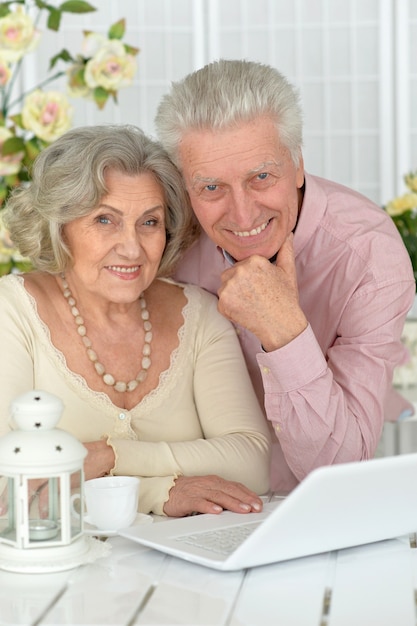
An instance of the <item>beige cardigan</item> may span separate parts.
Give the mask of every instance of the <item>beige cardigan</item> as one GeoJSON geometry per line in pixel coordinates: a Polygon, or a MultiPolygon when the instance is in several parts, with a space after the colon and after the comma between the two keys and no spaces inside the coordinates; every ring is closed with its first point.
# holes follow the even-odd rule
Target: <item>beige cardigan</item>
{"type": "Polygon", "coordinates": [[[214,474],[241,482],[259,494],[267,491],[269,484],[269,430],[253,390],[234,329],[217,311],[216,297],[194,286],[183,286],[188,301],[183,310],[184,323],[179,332],[180,344],[172,355],[170,368],[161,374],[159,385],[131,410],[120,409],[111,402],[106,394],[91,390],[83,378],[67,368],[64,355],[52,345],[48,328],[37,314],[35,301],[25,290],[22,277],[12,275],[0,278],[0,435],[8,431],[9,406],[16,396],[31,389],[41,389],[55,394],[63,400],[65,408],[59,427],[71,432],[84,443],[107,437],[116,452],[116,463],[113,473],[141,476],[140,511],[160,514],[176,476],[214,474]]]}

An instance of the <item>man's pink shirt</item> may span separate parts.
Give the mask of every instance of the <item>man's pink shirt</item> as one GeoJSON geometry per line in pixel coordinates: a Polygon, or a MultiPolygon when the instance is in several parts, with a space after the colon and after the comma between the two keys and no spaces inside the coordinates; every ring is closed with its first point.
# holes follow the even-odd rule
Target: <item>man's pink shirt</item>
{"type": "MultiPolygon", "coordinates": [[[[306,174],[305,195],[294,238],[295,260],[298,280],[300,304],[309,322],[305,331],[284,347],[269,353],[264,352],[257,337],[240,326],[236,328],[253,384],[274,433],[270,488],[286,494],[314,468],[323,465],[371,458],[375,452],[385,420],[395,420],[408,404],[392,388],[393,367],[407,361],[408,355],[400,340],[405,317],[411,307],[415,293],[415,284],[408,255],[394,224],[382,209],[363,196],[338,184],[306,174]]],[[[216,295],[221,273],[230,266],[224,255],[204,233],[198,241],[185,255],[175,274],[177,280],[198,284],[216,295]]]]}

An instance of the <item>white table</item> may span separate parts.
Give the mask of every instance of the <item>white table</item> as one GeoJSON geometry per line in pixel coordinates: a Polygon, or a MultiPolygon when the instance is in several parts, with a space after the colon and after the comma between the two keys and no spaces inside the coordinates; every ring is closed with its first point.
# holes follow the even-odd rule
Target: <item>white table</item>
{"type": "MultiPolygon", "coordinates": [[[[412,547],[415,537],[406,537],[364,546],[237,572],[225,573],[194,565],[140,546],[120,537],[108,539],[112,546],[110,555],[77,569],[59,573],[34,575],[0,572],[0,626],[29,626],[92,625],[107,626],[159,625],[290,626],[416,626],[417,550],[412,547]]],[[[310,530],[306,519],[306,533],[310,530]]]]}

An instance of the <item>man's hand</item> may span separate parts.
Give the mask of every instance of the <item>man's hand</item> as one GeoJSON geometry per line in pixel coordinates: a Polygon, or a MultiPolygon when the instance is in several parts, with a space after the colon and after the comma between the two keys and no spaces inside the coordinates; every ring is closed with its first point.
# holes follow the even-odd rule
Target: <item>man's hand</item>
{"type": "Polygon", "coordinates": [[[262,500],[253,492],[240,483],[225,480],[217,476],[186,477],[181,475],[176,480],[169,493],[169,499],[164,505],[164,511],[166,515],[174,517],[182,517],[196,512],[217,514],[225,509],[240,513],[258,512],[262,510],[262,500]]]}
{"type": "Polygon", "coordinates": [[[282,245],[278,253],[275,265],[263,257],[256,255],[239,262],[222,274],[222,284],[218,292],[219,300],[218,310],[230,320],[246,328],[257,336],[266,352],[278,349],[291,341],[307,327],[308,322],[299,304],[297,280],[293,247],[293,235],[291,234],[282,245]]]}

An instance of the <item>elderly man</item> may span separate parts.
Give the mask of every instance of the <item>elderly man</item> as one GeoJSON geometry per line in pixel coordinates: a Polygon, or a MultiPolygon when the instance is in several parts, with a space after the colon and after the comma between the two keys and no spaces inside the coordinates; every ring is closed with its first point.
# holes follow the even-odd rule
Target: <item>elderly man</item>
{"type": "Polygon", "coordinates": [[[219,310],[235,324],[251,376],[275,436],[271,475],[271,487],[287,493],[315,467],[333,463],[367,459],[374,455],[385,419],[396,419],[406,406],[392,388],[393,368],[407,359],[400,338],[405,317],[413,302],[415,284],[408,255],[391,219],[377,205],[351,189],[305,173],[303,164],[301,111],[297,92],[277,70],[255,62],[222,60],[210,64],[174,84],[157,109],[156,124],[159,137],[183,175],[195,215],[204,231],[195,245],[187,252],[176,273],[176,279],[196,283],[219,296],[219,310]]]}

